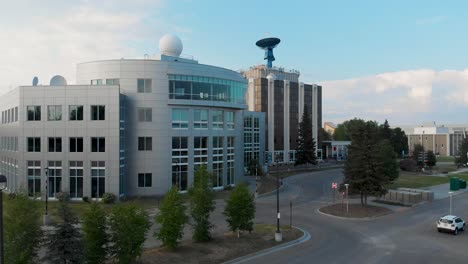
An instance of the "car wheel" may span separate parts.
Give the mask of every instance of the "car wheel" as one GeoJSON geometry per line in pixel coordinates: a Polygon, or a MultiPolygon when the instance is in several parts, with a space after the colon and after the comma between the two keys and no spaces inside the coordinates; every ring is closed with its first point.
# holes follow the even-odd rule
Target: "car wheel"
{"type": "Polygon", "coordinates": [[[461,229],[461,231],[465,231],[465,227],[464,225],[461,229]]]}
{"type": "Polygon", "coordinates": [[[439,229],[436,230],[440,233],[442,231],[439,229]]]}
{"type": "Polygon", "coordinates": [[[458,235],[458,229],[457,227],[454,231],[454,234],[455,236],[458,235]]]}

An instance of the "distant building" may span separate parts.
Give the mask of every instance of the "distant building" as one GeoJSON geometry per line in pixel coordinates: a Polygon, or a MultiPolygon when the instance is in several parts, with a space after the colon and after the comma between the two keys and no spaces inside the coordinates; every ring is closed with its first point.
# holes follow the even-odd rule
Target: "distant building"
{"type": "Polygon", "coordinates": [[[468,130],[468,125],[444,125],[438,126],[435,124],[427,124],[411,128],[407,126],[403,130],[407,132],[409,149],[410,153],[412,153],[414,149],[414,145],[417,144],[424,146],[425,150],[432,150],[436,155],[447,156],[457,156],[459,151],[459,147],[468,130]]]}
{"type": "Polygon", "coordinates": [[[336,128],[336,125],[334,123],[330,122],[324,122],[324,130],[328,133],[332,135],[333,135],[336,128]]]}
{"type": "Polygon", "coordinates": [[[269,68],[264,65],[258,65],[250,68],[249,70],[241,72],[248,80],[248,85],[247,102],[249,111],[264,112],[267,125],[265,134],[267,155],[265,163],[278,162],[294,162],[297,148],[298,132],[298,128],[305,108],[306,107],[312,121],[313,138],[315,139],[317,146],[316,151],[321,148],[318,139],[318,131],[322,123],[322,87],[315,84],[305,84],[299,81],[299,71],[288,71],[282,68],[273,67],[269,68]]]}

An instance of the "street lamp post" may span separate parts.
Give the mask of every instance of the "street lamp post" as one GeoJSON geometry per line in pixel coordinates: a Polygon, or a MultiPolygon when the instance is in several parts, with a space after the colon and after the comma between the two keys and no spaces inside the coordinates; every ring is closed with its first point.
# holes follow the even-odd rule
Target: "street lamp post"
{"type": "MultiPolygon", "coordinates": [[[[275,235],[275,241],[280,242],[282,241],[282,234],[280,230],[280,219],[279,200],[279,191],[280,185],[278,171],[277,172],[276,177],[277,185],[277,189],[276,193],[277,199],[277,229],[275,235]]],[[[278,161],[275,154],[275,161],[277,168],[278,166],[278,161]]]]}
{"type": "Polygon", "coordinates": [[[4,231],[3,224],[3,193],[2,191],[6,188],[7,180],[6,176],[2,175],[0,175],[0,241],[1,239],[0,246],[0,251],[1,249],[0,256],[0,263],[2,264],[6,263],[4,261],[4,234],[3,229],[4,231]]]}
{"type": "Polygon", "coordinates": [[[346,205],[347,215],[349,212],[349,203],[348,194],[348,190],[349,184],[345,184],[346,190],[346,205]]]}
{"type": "Polygon", "coordinates": [[[47,167],[44,169],[45,173],[45,215],[43,217],[43,223],[46,227],[49,223],[48,206],[48,167],[47,167]]]}
{"type": "Polygon", "coordinates": [[[447,192],[449,193],[450,200],[449,215],[452,215],[452,196],[453,192],[451,191],[447,192]]]}

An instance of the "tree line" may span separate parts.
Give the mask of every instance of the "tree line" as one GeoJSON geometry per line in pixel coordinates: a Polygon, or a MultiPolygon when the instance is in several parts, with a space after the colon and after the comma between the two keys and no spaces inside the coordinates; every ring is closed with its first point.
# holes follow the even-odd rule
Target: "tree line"
{"type": "MultiPolygon", "coordinates": [[[[13,264],[27,264],[45,261],[49,263],[82,263],[95,264],[102,263],[111,258],[117,263],[127,264],[134,263],[141,255],[143,251],[143,246],[151,226],[150,218],[146,210],[134,203],[121,203],[112,207],[110,212],[99,203],[90,203],[81,220],[77,217],[66,200],[60,201],[56,215],[58,221],[47,232],[42,231],[40,222],[41,210],[37,202],[30,199],[24,192],[6,198],[5,221],[5,251],[6,263],[13,264]],[[45,256],[39,260],[38,251],[42,246],[46,251],[45,256]]],[[[192,240],[199,242],[204,242],[212,239],[211,230],[214,226],[209,217],[215,208],[214,194],[212,188],[213,174],[207,171],[206,166],[201,166],[196,171],[194,184],[189,191],[188,197],[190,209],[186,207],[183,198],[176,187],[172,187],[165,197],[153,221],[159,225],[153,235],[167,248],[174,249],[178,246],[183,236],[184,226],[190,222],[192,229],[192,240]]],[[[255,215],[255,205],[253,196],[245,184],[239,184],[232,191],[223,212],[230,230],[240,236],[242,231],[252,232],[253,228],[255,215]]]]}

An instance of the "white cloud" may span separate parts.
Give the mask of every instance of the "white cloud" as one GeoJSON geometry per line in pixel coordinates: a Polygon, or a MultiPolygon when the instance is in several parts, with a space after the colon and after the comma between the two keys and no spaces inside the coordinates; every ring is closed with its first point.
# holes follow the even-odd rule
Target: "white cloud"
{"type": "Polygon", "coordinates": [[[434,120],[440,123],[466,123],[468,119],[463,113],[468,109],[468,69],[460,71],[454,70],[439,71],[424,69],[384,73],[372,76],[343,80],[322,81],[323,89],[323,121],[330,121],[338,123],[344,120],[356,117],[375,120],[381,122],[385,119],[394,124],[409,124],[434,120]]]}
{"type": "Polygon", "coordinates": [[[156,54],[158,37],[169,31],[177,31],[177,25],[172,25],[162,17],[165,4],[165,0],[79,0],[61,1],[57,0],[35,1],[16,0],[2,5],[0,16],[0,50],[4,51],[2,54],[0,70],[0,94],[19,85],[29,85],[36,74],[42,84],[46,84],[54,74],[61,74],[72,84],[75,80],[76,64],[84,61],[104,59],[112,59],[124,57],[141,57],[145,51],[141,47],[143,43],[152,43],[151,52],[156,54]]]}

